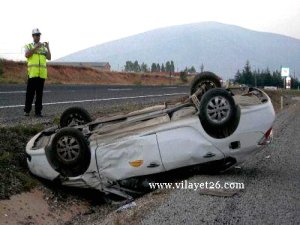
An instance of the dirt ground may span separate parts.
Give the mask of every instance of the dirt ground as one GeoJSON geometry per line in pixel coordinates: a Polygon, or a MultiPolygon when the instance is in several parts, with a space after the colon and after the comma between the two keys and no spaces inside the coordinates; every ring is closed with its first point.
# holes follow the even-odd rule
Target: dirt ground
{"type": "Polygon", "coordinates": [[[290,105],[292,101],[292,95],[284,93],[280,91],[272,91],[268,90],[266,91],[265,91],[269,96],[272,100],[272,103],[274,108],[276,112],[279,112],[281,109],[281,95],[283,98],[283,106],[284,108],[290,105]]]}
{"type": "MultiPolygon", "coordinates": [[[[0,206],[0,218],[1,224],[18,225],[41,224],[63,224],[72,219],[74,215],[77,215],[86,212],[88,208],[88,203],[81,202],[75,201],[65,203],[65,205],[61,206],[54,206],[49,203],[49,198],[45,192],[42,188],[36,188],[28,192],[12,196],[9,200],[2,200],[0,206]]],[[[52,199],[52,201],[57,203],[58,200],[52,199]]]]}
{"type": "MultiPolygon", "coordinates": [[[[107,84],[114,85],[112,84],[125,85],[159,85],[182,84],[178,76],[170,78],[168,75],[147,73],[137,73],[117,72],[103,71],[87,67],[80,67],[57,65],[48,65],[48,78],[45,83],[54,84],[107,84]]],[[[3,63],[3,68],[4,74],[0,78],[0,83],[26,83],[27,78],[26,65],[24,62],[20,62],[8,61],[5,60],[3,63]]]]}

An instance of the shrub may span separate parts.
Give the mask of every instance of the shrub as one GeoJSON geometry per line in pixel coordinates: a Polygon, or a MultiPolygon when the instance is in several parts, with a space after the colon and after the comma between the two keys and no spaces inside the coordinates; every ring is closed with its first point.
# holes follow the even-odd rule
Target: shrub
{"type": "Polygon", "coordinates": [[[188,81],[187,76],[187,72],[182,71],[181,73],[180,71],[180,80],[184,83],[186,83],[188,81]]]}

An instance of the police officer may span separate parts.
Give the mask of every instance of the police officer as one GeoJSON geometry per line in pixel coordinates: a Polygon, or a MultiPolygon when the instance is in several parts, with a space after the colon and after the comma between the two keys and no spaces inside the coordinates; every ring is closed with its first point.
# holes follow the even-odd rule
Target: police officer
{"type": "Polygon", "coordinates": [[[41,32],[37,28],[32,30],[33,43],[27,44],[25,47],[25,57],[27,58],[28,74],[28,78],[25,104],[24,113],[25,116],[29,116],[32,106],[34,95],[36,96],[35,103],[35,115],[38,117],[42,117],[42,102],[44,83],[47,77],[47,73],[46,60],[51,60],[51,54],[48,42],[41,43],[40,40],[41,32]]]}

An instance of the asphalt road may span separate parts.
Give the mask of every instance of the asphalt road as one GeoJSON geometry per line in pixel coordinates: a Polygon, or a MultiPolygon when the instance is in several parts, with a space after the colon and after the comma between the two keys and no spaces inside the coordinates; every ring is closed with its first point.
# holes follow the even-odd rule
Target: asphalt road
{"type": "Polygon", "coordinates": [[[229,197],[223,197],[212,195],[202,195],[199,191],[181,189],[172,191],[168,199],[162,204],[158,206],[144,218],[141,224],[154,224],[158,225],[163,224],[168,224],[172,225],[181,224],[271,224],[300,224],[300,119],[300,100],[296,105],[292,105],[287,109],[278,114],[274,126],[274,138],[273,143],[250,159],[239,168],[230,170],[220,175],[197,175],[188,179],[188,182],[197,182],[202,183],[208,181],[224,183],[225,182],[236,182],[244,184],[245,189],[241,190],[236,190],[236,195],[229,197]]]}
{"type": "MultiPolygon", "coordinates": [[[[101,110],[116,106],[117,107],[128,104],[138,104],[143,105],[152,104],[168,100],[168,99],[177,98],[188,93],[188,86],[111,86],[89,85],[46,85],[44,91],[43,103],[44,107],[43,111],[44,117],[42,120],[50,120],[57,115],[61,114],[66,108],[73,106],[80,106],[84,107],[93,114],[101,111],[101,110]]],[[[39,121],[33,117],[33,112],[31,118],[24,118],[23,113],[26,85],[2,85],[0,87],[0,124],[27,122],[32,123],[32,120],[39,121]]]]}

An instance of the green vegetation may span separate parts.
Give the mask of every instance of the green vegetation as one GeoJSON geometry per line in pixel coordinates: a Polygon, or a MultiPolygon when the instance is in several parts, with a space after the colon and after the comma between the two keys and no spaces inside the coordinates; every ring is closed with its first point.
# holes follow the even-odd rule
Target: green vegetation
{"type": "Polygon", "coordinates": [[[188,68],[190,67],[186,67],[184,71],[185,72],[191,73],[195,73],[196,71],[195,67],[193,65],[192,67],[188,68]]]}
{"type": "Polygon", "coordinates": [[[148,70],[148,66],[146,64],[142,63],[144,64],[143,67],[146,70],[148,71],[146,71],[142,71],[141,67],[138,62],[137,60],[134,62],[130,61],[126,61],[125,67],[125,71],[128,72],[145,72],[149,71],[148,70]]]}
{"type": "Polygon", "coordinates": [[[7,78],[1,77],[1,74],[0,76],[0,83],[3,84],[15,84],[24,83],[22,81],[12,78],[7,78]]]}
{"type": "MultiPolygon", "coordinates": [[[[165,73],[169,73],[170,75],[175,73],[175,65],[173,60],[162,63],[163,64],[153,62],[151,65],[151,68],[149,68],[147,64],[144,63],[144,62],[140,65],[138,61],[137,60],[133,62],[131,61],[126,61],[126,63],[124,67],[126,72],[145,72],[158,73],[160,72],[165,73]]],[[[182,71],[184,72],[191,73],[196,73],[196,70],[194,66],[190,66],[192,67],[184,67],[186,68],[182,71]]],[[[202,63],[200,67],[201,72],[205,71],[204,70],[204,66],[202,63]]]]}
{"type": "Polygon", "coordinates": [[[175,66],[173,61],[168,61],[164,64],[163,62],[161,65],[158,63],[152,63],[151,66],[151,70],[149,69],[147,64],[144,63],[144,62],[140,65],[138,61],[137,60],[133,62],[131,61],[126,61],[126,63],[124,67],[126,72],[163,72],[167,72],[174,73],[175,71],[175,66]]]}
{"type": "Polygon", "coordinates": [[[300,96],[300,90],[299,89],[287,90],[289,89],[285,89],[281,90],[281,92],[283,95],[296,96],[300,96]]]}
{"type": "MultiPolygon", "coordinates": [[[[273,86],[282,88],[284,84],[283,83],[283,79],[281,75],[280,71],[277,70],[273,72],[271,72],[268,68],[264,70],[255,69],[254,72],[251,68],[250,63],[251,62],[247,61],[242,71],[238,70],[235,76],[235,82],[240,84],[244,84],[248,85],[261,87],[266,86],[273,86]]],[[[300,84],[299,80],[297,78],[293,77],[292,78],[292,88],[297,89],[300,84]]]]}
{"type": "Polygon", "coordinates": [[[31,177],[27,168],[25,148],[28,141],[31,137],[43,129],[43,125],[39,124],[38,125],[28,126],[20,125],[13,127],[0,127],[0,188],[0,199],[8,198],[9,196],[25,191],[29,190],[33,187],[37,185],[37,181],[31,177]]]}
{"type": "Polygon", "coordinates": [[[180,71],[180,80],[184,83],[188,82],[187,76],[187,72],[186,71],[182,71],[181,73],[180,71]]]}
{"type": "Polygon", "coordinates": [[[133,85],[134,84],[136,86],[141,86],[142,84],[141,80],[137,81],[134,81],[133,85]]]}
{"type": "Polygon", "coordinates": [[[172,61],[167,61],[165,65],[165,72],[174,73],[175,71],[175,66],[173,61],[171,60],[172,61]]]}
{"type": "Polygon", "coordinates": [[[56,115],[53,120],[53,124],[58,125],[60,124],[60,115],[56,115]]]}

